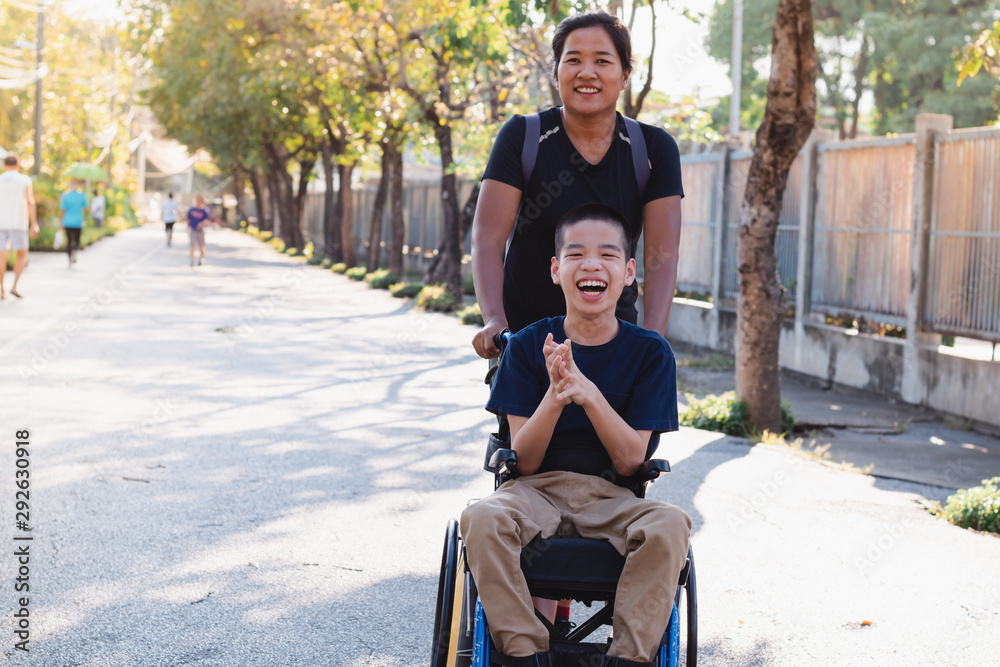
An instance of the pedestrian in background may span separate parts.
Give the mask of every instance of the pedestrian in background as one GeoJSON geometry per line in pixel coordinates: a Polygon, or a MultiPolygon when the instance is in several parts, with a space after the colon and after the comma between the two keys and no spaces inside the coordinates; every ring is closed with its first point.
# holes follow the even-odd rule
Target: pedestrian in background
{"type": "Polygon", "coordinates": [[[200,266],[203,264],[205,255],[205,239],[204,230],[212,218],[210,209],[205,206],[205,201],[203,195],[197,195],[195,206],[189,209],[187,215],[189,228],[190,246],[190,262],[192,267],[195,266],[195,246],[199,246],[200,254],[196,265],[200,266]]]}
{"type": "Polygon", "coordinates": [[[80,181],[75,179],[70,182],[70,189],[62,195],[60,202],[60,226],[66,235],[66,247],[70,266],[76,263],[76,253],[80,246],[80,239],[84,218],[84,212],[87,208],[88,204],[86,196],[82,189],[84,184],[80,181]]]}
{"type": "Polygon", "coordinates": [[[94,223],[94,228],[101,228],[106,215],[106,200],[104,195],[99,193],[98,189],[93,189],[93,198],[90,207],[90,213],[94,223]]]}
{"type": "Polygon", "coordinates": [[[29,238],[35,238],[39,232],[36,203],[33,195],[31,178],[19,172],[19,157],[13,153],[8,153],[4,159],[3,171],[0,175],[0,299],[6,298],[3,282],[6,270],[6,263],[9,239],[11,248],[15,253],[14,280],[10,293],[17,298],[23,298],[18,289],[18,281],[27,263],[29,238]]]}
{"type": "Polygon", "coordinates": [[[179,209],[177,202],[173,197],[173,193],[169,192],[166,199],[161,203],[161,218],[165,225],[167,244],[168,248],[172,242],[173,227],[176,222],[179,209]]]}

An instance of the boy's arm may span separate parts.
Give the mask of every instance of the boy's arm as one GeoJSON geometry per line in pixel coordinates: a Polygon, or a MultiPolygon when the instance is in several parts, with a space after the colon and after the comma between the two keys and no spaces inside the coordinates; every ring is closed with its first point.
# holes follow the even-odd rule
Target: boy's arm
{"type": "Polygon", "coordinates": [[[534,474],[540,467],[552,438],[555,427],[565,405],[569,404],[570,399],[556,396],[556,390],[561,379],[559,368],[562,360],[553,353],[558,348],[553,341],[553,337],[550,332],[544,341],[542,350],[548,374],[548,385],[541,401],[530,417],[508,415],[508,421],[511,431],[511,446],[518,455],[518,471],[524,475],[534,474]]]}
{"type": "Polygon", "coordinates": [[[601,442],[607,451],[617,472],[624,476],[631,476],[638,472],[644,461],[652,430],[635,430],[625,422],[622,418],[608,403],[604,396],[598,392],[597,397],[592,403],[583,406],[601,442]]]}
{"type": "Polygon", "coordinates": [[[626,477],[636,473],[644,462],[651,431],[634,429],[612,408],[597,386],[582,374],[573,362],[571,341],[567,340],[552,353],[556,361],[556,369],[561,378],[554,384],[558,400],[571,400],[583,407],[599,438],[608,453],[617,472],[626,477]]]}
{"type": "Polygon", "coordinates": [[[555,426],[564,407],[556,401],[551,391],[547,391],[538,407],[530,418],[513,415],[507,416],[510,427],[512,449],[518,454],[517,469],[521,475],[533,475],[540,467],[552,437],[555,426]]]}

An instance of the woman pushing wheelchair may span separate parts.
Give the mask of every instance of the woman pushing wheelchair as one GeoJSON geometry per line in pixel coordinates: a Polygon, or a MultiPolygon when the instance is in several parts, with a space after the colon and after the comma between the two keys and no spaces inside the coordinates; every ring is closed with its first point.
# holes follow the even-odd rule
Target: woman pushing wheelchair
{"type": "MultiPolygon", "coordinates": [[[[678,146],[665,131],[621,117],[616,110],[617,99],[632,71],[631,43],[627,29],[613,16],[599,13],[571,17],[559,24],[553,37],[554,71],[563,105],[532,117],[516,116],[505,124],[495,142],[485,174],[473,231],[473,266],[477,295],[486,323],[472,342],[478,354],[487,359],[498,355],[493,339],[505,327],[515,332],[540,319],[566,313],[562,294],[548,277],[549,260],[554,254],[554,229],[557,221],[574,206],[590,201],[606,203],[624,214],[627,222],[628,258],[634,257],[640,233],[645,233],[644,328],[664,333],[676,282],[677,256],[681,222],[680,203],[682,192],[678,146]]],[[[625,285],[615,311],[619,318],[635,324],[637,285],[625,285]]],[[[536,605],[552,620],[555,604],[536,599],[536,605]]],[[[558,610],[568,624],[568,605],[558,610]]]]}

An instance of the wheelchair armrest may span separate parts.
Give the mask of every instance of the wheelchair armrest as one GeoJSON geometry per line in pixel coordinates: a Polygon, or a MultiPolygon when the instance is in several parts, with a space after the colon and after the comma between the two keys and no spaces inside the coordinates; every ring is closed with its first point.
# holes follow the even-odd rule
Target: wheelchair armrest
{"type": "Polygon", "coordinates": [[[517,454],[513,449],[507,448],[502,448],[496,450],[492,455],[489,462],[489,469],[502,477],[505,477],[516,472],[517,466],[517,454]]]}
{"type": "Polygon", "coordinates": [[[657,479],[661,474],[670,473],[670,465],[668,461],[664,459],[652,459],[645,462],[641,468],[640,473],[648,482],[657,479]]]}

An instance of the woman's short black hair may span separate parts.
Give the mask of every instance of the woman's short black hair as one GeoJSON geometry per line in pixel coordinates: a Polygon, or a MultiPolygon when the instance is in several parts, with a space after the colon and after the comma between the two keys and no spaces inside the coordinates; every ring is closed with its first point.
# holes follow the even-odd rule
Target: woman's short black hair
{"type": "Polygon", "coordinates": [[[558,258],[565,243],[565,229],[585,221],[597,221],[607,223],[617,228],[621,237],[622,249],[627,258],[630,252],[629,227],[627,220],[619,211],[612,207],[601,203],[589,203],[575,207],[563,216],[557,223],[555,233],[555,251],[558,258]]]}
{"type": "Polygon", "coordinates": [[[569,17],[560,22],[556,28],[552,41],[552,47],[554,56],[553,73],[558,77],[558,67],[563,53],[566,40],[569,34],[575,30],[593,27],[601,27],[608,34],[614,45],[622,65],[623,71],[627,73],[633,71],[632,48],[630,35],[627,27],[616,17],[604,12],[590,12],[569,17]]]}

